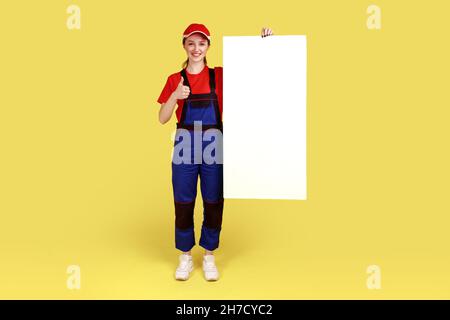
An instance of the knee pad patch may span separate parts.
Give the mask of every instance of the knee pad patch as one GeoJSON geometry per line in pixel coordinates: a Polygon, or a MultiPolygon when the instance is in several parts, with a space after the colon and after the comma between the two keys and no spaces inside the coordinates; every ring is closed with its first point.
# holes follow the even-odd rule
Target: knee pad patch
{"type": "Polygon", "coordinates": [[[213,202],[215,203],[203,201],[204,207],[204,225],[209,228],[217,229],[221,228],[223,212],[223,199],[222,199],[218,202],[213,202]]]}
{"type": "Polygon", "coordinates": [[[175,202],[175,226],[180,229],[186,229],[194,226],[194,212],[195,200],[194,202],[188,203],[181,203],[175,202]]]}

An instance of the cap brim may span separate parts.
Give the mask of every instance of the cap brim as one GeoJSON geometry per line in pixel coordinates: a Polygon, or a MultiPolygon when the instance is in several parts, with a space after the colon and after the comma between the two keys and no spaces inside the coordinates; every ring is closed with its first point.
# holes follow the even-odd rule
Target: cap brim
{"type": "Polygon", "coordinates": [[[184,38],[186,38],[192,35],[192,34],[199,33],[203,35],[208,39],[210,40],[210,36],[209,36],[203,32],[201,31],[194,31],[186,35],[183,35],[184,38]]]}

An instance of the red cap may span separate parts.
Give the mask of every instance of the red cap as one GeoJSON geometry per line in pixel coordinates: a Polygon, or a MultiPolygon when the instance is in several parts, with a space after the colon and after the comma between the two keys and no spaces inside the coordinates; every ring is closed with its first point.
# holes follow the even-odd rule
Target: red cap
{"type": "Polygon", "coordinates": [[[183,34],[183,38],[186,38],[190,36],[195,33],[200,33],[204,35],[208,40],[212,40],[210,38],[210,33],[206,26],[202,24],[192,23],[194,24],[189,25],[183,34]]]}

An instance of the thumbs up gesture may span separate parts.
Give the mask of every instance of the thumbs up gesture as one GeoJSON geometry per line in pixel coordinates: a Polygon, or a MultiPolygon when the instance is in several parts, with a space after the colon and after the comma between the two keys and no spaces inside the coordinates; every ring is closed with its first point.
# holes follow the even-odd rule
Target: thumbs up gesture
{"type": "Polygon", "coordinates": [[[184,79],[182,75],[177,87],[174,92],[175,97],[180,100],[182,99],[186,99],[189,95],[190,94],[190,90],[188,86],[185,86],[183,85],[184,79]]]}

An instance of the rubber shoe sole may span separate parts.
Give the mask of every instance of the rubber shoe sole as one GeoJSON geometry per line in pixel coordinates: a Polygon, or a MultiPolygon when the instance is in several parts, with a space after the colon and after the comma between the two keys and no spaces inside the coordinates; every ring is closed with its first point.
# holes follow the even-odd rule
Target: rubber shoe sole
{"type": "Polygon", "coordinates": [[[175,272],[175,278],[176,280],[185,281],[189,279],[190,275],[193,270],[193,265],[191,265],[189,269],[189,271],[187,275],[175,272]]]}

